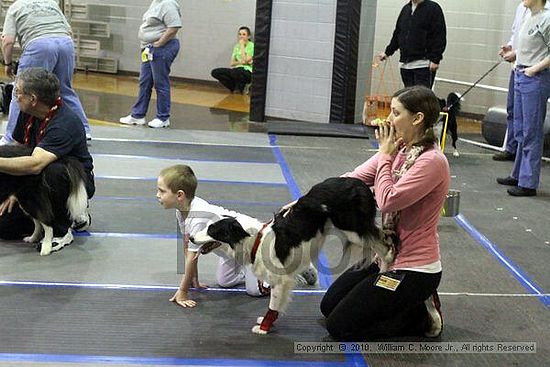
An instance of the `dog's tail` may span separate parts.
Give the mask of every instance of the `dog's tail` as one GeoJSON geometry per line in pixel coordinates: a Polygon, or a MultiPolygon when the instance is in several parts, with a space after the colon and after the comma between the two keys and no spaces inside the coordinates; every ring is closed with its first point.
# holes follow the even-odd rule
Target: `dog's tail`
{"type": "Polygon", "coordinates": [[[72,220],[75,220],[81,217],[86,211],[88,204],[88,198],[85,185],[85,181],[87,178],[83,168],[80,162],[69,157],[66,162],[66,168],[70,186],[70,194],[67,200],[67,209],[72,220]]]}

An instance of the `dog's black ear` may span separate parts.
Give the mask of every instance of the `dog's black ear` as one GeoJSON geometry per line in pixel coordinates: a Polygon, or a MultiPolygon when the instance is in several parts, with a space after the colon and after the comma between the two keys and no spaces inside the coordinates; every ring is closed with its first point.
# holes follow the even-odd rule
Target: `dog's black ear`
{"type": "Polygon", "coordinates": [[[239,242],[243,239],[251,235],[245,231],[241,225],[234,217],[228,217],[212,224],[208,227],[207,234],[212,238],[220,242],[229,244],[233,248],[235,244],[239,242]]]}

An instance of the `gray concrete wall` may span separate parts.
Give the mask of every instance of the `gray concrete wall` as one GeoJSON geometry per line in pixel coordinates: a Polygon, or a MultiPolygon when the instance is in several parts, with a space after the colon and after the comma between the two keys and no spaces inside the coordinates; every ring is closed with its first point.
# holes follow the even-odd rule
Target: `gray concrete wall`
{"type": "MultiPolygon", "coordinates": [[[[254,29],[256,0],[180,0],[183,20],[183,27],[178,33],[178,38],[181,43],[181,50],[172,67],[171,76],[204,80],[213,80],[210,76],[210,70],[216,67],[229,65],[232,49],[237,40],[237,30],[240,25],[246,25],[254,29]]],[[[112,40],[102,40],[102,48],[106,50],[108,56],[118,58],[119,62],[119,70],[138,72],[140,67],[139,54],[139,43],[137,39],[138,28],[142,22],[142,16],[150,4],[150,0],[71,0],[75,3],[89,5],[90,13],[90,19],[108,22],[111,28],[112,40]]]]}
{"type": "Polygon", "coordinates": [[[333,55],[336,4],[336,0],[273,0],[273,7],[271,37],[267,91],[266,115],[273,117],[327,123],[329,118],[332,81],[333,55]]]}

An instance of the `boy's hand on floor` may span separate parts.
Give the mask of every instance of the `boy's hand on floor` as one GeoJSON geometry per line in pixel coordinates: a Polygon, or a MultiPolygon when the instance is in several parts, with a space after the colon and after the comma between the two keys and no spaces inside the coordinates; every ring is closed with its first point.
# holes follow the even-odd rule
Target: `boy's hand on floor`
{"type": "Polygon", "coordinates": [[[190,299],[188,299],[187,293],[180,290],[178,290],[170,300],[171,302],[175,302],[176,303],[182,307],[187,308],[191,308],[196,306],[197,304],[196,302],[190,299]]]}

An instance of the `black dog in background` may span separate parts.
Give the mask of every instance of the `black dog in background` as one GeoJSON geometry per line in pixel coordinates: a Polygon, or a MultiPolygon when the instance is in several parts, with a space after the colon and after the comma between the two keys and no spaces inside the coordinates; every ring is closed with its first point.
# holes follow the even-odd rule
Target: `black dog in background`
{"type": "MultiPolygon", "coordinates": [[[[453,155],[457,157],[460,155],[457,149],[456,143],[458,139],[458,135],[457,116],[460,111],[461,107],[460,100],[460,96],[456,93],[452,92],[447,95],[447,100],[443,99],[439,99],[439,101],[442,112],[448,112],[448,119],[447,132],[451,134],[453,149],[454,147],[453,155]]],[[[443,129],[441,132],[440,141],[442,140],[443,136],[443,129]]],[[[444,119],[442,121],[444,124],[444,119]]]]}
{"type": "MultiPolygon", "coordinates": [[[[74,220],[86,213],[87,203],[87,195],[85,187],[86,175],[80,161],[67,157],[56,160],[44,168],[40,174],[19,176],[0,173],[0,203],[5,201],[11,195],[15,196],[21,209],[33,219],[35,227],[32,235],[23,239],[25,242],[36,243],[41,255],[49,255],[51,251],[56,251],[71,243],[73,239],[70,227],[74,220]],[[70,228],[63,238],[53,239],[53,226],[60,226],[64,228],[70,228]]],[[[33,149],[20,145],[15,146],[0,146],[0,157],[15,157],[31,155],[33,149]]]]}

